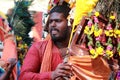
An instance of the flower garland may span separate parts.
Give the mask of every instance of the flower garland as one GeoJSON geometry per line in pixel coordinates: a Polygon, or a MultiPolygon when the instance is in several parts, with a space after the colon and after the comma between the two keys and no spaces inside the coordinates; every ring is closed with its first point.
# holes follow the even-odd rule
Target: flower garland
{"type": "Polygon", "coordinates": [[[28,45],[24,42],[23,41],[21,36],[16,36],[17,45],[18,55],[18,61],[19,59],[22,66],[23,60],[28,50],[28,45]]]}
{"type": "Polygon", "coordinates": [[[85,25],[84,33],[87,37],[88,40],[87,45],[88,48],[92,58],[94,59],[98,57],[99,56],[103,56],[108,58],[108,59],[112,57],[113,57],[114,53],[118,53],[120,56],[120,30],[119,30],[120,28],[118,24],[118,22],[119,21],[115,20],[115,16],[111,15],[113,16],[110,16],[108,24],[104,27],[104,28],[99,25],[99,21],[98,18],[100,14],[98,13],[100,12],[95,12],[94,15],[90,15],[89,19],[88,17],[88,22],[86,26],[85,25]],[[112,50],[116,47],[117,50],[116,51],[112,50]],[[104,42],[102,41],[104,38],[104,42]],[[117,46],[114,45],[118,44],[117,45],[117,46]]]}

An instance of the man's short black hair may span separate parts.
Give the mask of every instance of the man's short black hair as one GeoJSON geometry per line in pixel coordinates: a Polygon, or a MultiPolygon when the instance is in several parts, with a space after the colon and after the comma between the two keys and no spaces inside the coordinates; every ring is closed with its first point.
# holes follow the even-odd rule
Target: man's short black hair
{"type": "Polygon", "coordinates": [[[71,9],[69,8],[69,4],[68,3],[64,1],[62,4],[63,5],[57,5],[50,10],[49,14],[53,13],[54,12],[63,13],[65,18],[67,18],[71,9]]]}

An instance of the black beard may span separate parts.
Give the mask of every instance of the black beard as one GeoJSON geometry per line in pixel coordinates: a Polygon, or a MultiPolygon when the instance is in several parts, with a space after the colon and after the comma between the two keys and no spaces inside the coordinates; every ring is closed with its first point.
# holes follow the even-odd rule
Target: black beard
{"type": "Polygon", "coordinates": [[[55,35],[51,35],[53,41],[56,42],[61,42],[65,41],[68,37],[68,34],[69,32],[67,27],[63,32],[62,36],[63,35],[64,36],[58,37],[53,36],[55,35]]]}

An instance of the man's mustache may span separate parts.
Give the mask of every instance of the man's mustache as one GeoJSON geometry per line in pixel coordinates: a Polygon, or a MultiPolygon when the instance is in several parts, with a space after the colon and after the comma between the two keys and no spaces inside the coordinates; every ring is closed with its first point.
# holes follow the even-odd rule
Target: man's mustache
{"type": "Polygon", "coordinates": [[[59,30],[55,28],[50,29],[50,32],[54,31],[52,30],[59,32],[59,30]]]}

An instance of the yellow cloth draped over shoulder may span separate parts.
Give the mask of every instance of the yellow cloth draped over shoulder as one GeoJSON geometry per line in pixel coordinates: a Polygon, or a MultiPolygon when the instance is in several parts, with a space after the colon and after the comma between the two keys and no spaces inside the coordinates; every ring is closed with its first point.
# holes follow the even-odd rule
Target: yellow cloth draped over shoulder
{"type": "MultiPolygon", "coordinates": [[[[74,76],[70,79],[72,80],[76,80],[76,76],[79,80],[108,80],[110,73],[110,69],[106,61],[101,57],[95,58],[97,59],[93,59],[89,56],[91,55],[86,55],[82,56],[71,56],[67,58],[69,58],[68,61],[69,64],[72,65],[72,69],[74,76]]],[[[44,55],[42,64],[40,72],[44,72],[51,71],[51,66],[52,52],[51,54],[52,50],[51,52],[52,48],[52,42],[50,38],[50,37],[51,36],[47,37],[48,43],[46,47],[46,49],[44,55]]]]}

